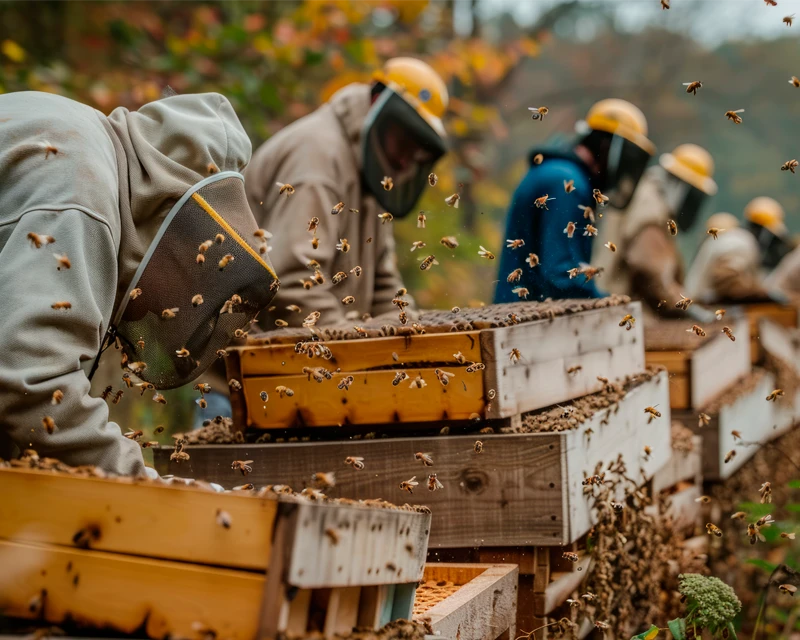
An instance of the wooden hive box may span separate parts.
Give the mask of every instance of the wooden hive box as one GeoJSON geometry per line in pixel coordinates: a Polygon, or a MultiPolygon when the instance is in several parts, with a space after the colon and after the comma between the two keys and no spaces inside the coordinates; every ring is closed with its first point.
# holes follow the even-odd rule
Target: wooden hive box
{"type": "Polygon", "coordinates": [[[427,563],[425,569],[423,581],[417,591],[414,609],[414,619],[429,622],[435,635],[474,640],[495,640],[499,638],[516,638],[517,599],[518,593],[518,566],[511,564],[479,564],[427,563]]]}
{"type": "Polygon", "coordinates": [[[222,494],[193,488],[124,479],[110,480],[4,467],[0,474],[0,567],[0,613],[9,617],[36,618],[58,625],[71,622],[124,634],[139,633],[154,638],[196,636],[200,627],[230,639],[273,638],[283,631],[304,632],[312,622],[327,637],[349,630],[357,623],[378,626],[396,618],[410,618],[415,584],[422,576],[431,516],[407,510],[294,500],[289,502],[257,497],[240,492],[222,494]],[[227,527],[220,524],[220,510],[230,519],[227,527]],[[319,620],[308,617],[313,609],[319,620]]]}
{"type": "Polygon", "coordinates": [[[622,453],[633,475],[641,468],[649,479],[670,457],[670,414],[666,372],[661,371],[632,389],[616,405],[599,410],[578,428],[556,432],[521,433],[385,438],[370,440],[274,444],[210,445],[189,447],[191,459],[179,466],[169,461],[170,451],[162,448],[153,452],[159,472],[188,475],[229,486],[240,481],[230,467],[234,459],[253,459],[251,479],[258,484],[286,482],[299,489],[309,483],[312,473],[335,470],[337,483],[329,495],[360,499],[387,498],[427,505],[434,511],[430,546],[453,548],[460,547],[531,545],[565,545],[581,537],[592,525],[589,506],[583,494],[583,474],[591,475],[597,462],[608,463],[622,453]],[[412,495],[400,491],[399,483],[414,476],[421,482],[412,495]],[[445,489],[431,492],[426,489],[426,476],[434,471],[445,489]],[[344,464],[346,456],[364,457],[366,468],[360,472],[344,464]],[[644,407],[658,405],[663,416],[649,424],[644,407]],[[435,465],[425,468],[415,457],[415,452],[431,453],[435,465]],[[484,443],[483,452],[477,455],[473,446],[478,438],[484,443]],[[651,445],[653,453],[647,461],[643,458],[644,445],[651,445]]]}
{"type": "MultiPolygon", "coordinates": [[[[429,423],[442,420],[465,421],[476,415],[488,419],[503,419],[590,393],[601,388],[596,377],[620,378],[644,370],[644,357],[641,325],[628,332],[618,324],[625,314],[639,315],[641,303],[616,304],[519,324],[457,332],[325,341],[332,354],[331,360],[311,359],[295,350],[298,333],[289,344],[250,345],[233,351],[227,360],[228,377],[241,381],[242,389],[231,394],[236,428],[256,427],[265,429],[401,423],[429,423]],[[305,366],[340,369],[331,379],[318,383],[302,372],[305,366]],[[434,372],[438,367],[455,375],[446,387],[439,383],[434,372]],[[338,388],[338,382],[347,374],[354,379],[347,391],[338,388]],[[412,389],[409,382],[419,375],[428,383],[426,387],[412,389]],[[397,385],[391,384],[399,369],[410,377],[397,385]],[[291,388],[294,395],[281,397],[274,390],[280,386],[291,388]],[[486,369],[468,373],[469,362],[483,363],[486,369]],[[520,350],[521,360],[515,364],[508,358],[513,348],[520,350]],[[458,364],[455,354],[461,353],[466,363],[458,364]],[[488,399],[490,389],[497,393],[493,401],[488,399]],[[262,392],[268,393],[268,402],[262,401],[262,392]]],[[[516,309],[514,305],[496,305],[474,313],[516,309]]]]}
{"type": "MultiPolygon", "coordinates": [[[[656,472],[652,480],[652,494],[659,497],[670,501],[670,508],[666,511],[674,520],[677,527],[692,529],[699,525],[702,510],[701,504],[695,501],[703,494],[702,457],[703,438],[695,434],[692,438],[693,449],[688,452],[673,450],[672,455],[666,465],[656,472]]],[[[653,504],[650,508],[657,514],[657,508],[653,504]]]]}
{"type": "Polygon", "coordinates": [[[776,378],[775,385],[783,389],[785,393],[785,397],[775,404],[775,430],[773,436],[777,436],[787,431],[800,421],[800,349],[798,343],[798,331],[781,325],[770,319],[762,318],[759,322],[759,342],[761,350],[765,357],[765,367],[774,372],[776,378]]]}
{"type": "Polygon", "coordinates": [[[751,369],[748,334],[748,322],[743,318],[727,322],[737,340],[733,341],[720,332],[723,322],[707,327],[707,337],[703,339],[686,331],[692,324],[686,320],[645,320],[645,334],[646,362],[648,366],[662,365],[668,369],[669,377],[671,408],[678,410],[702,406],[709,401],[737,379],[747,374],[751,369]]]}
{"type": "Polygon", "coordinates": [[[742,305],[735,308],[742,311],[746,317],[750,326],[751,346],[751,362],[756,363],[761,360],[762,352],[759,336],[760,323],[762,319],[766,319],[786,328],[798,328],[798,307],[791,305],[781,305],[774,303],[757,303],[753,304],[742,305]]]}

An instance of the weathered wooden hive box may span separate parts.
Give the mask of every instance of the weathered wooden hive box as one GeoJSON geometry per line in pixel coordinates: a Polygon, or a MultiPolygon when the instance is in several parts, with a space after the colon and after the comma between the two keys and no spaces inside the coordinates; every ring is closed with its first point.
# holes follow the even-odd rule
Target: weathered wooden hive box
{"type": "Polygon", "coordinates": [[[258,484],[286,482],[299,488],[309,483],[313,473],[335,471],[336,485],[328,494],[359,499],[381,498],[428,505],[433,511],[431,547],[462,547],[530,545],[563,545],[575,541],[592,527],[592,521],[582,482],[586,476],[594,474],[596,465],[608,463],[622,455],[633,477],[643,470],[642,483],[666,463],[670,456],[670,415],[667,378],[664,370],[640,375],[629,380],[624,394],[600,392],[551,408],[524,414],[517,425],[503,428],[499,434],[448,435],[270,444],[215,445],[189,446],[190,460],[179,465],[169,461],[169,449],[155,450],[156,465],[160,472],[192,476],[230,486],[242,481],[231,468],[232,460],[253,460],[250,478],[258,484]],[[400,482],[415,477],[420,484],[411,495],[400,490],[400,482]],[[428,474],[434,472],[444,488],[430,492],[426,487],[428,474]],[[345,457],[363,457],[365,468],[359,471],[345,464],[345,457]],[[434,465],[428,468],[414,458],[417,452],[430,454],[434,465]],[[657,406],[662,417],[652,419],[644,408],[657,406]],[[481,454],[475,451],[476,439],[483,444],[481,454]],[[644,454],[645,444],[653,450],[649,457],[644,454]]]}
{"type": "Polygon", "coordinates": [[[677,410],[701,407],[739,378],[749,373],[751,367],[748,321],[743,318],[716,323],[705,327],[706,337],[701,337],[686,331],[692,327],[692,320],[671,320],[648,318],[645,322],[645,357],[648,366],[661,365],[668,369],[671,407],[677,410]],[[736,339],[732,341],[720,329],[728,325],[736,339]]]}
{"type": "Polygon", "coordinates": [[[778,325],[790,329],[798,329],[798,308],[793,305],[781,305],[774,303],[758,303],[737,306],[731,308],[742,312],[748,320],[751,339],[751,360],[753,364],[760,361],[763,354],[760,342],[760,324],[762,320],[769,320],[778,325]]]}
{"type": "Polygon", "coordinates": [[[496,305],[453,312],[423,312],[413,327],[401,325],[395,316],[373,319],[360,327],[278,330],[251,339],[248,345],[232,352],[227,359],[228,378],[239,381],[243,389],[232,392],[235,422],[239,428],[251,427],[268,429],[467,420],[471,418],[502,419],[585,395],[601,388],[596,376],[618,379],[644,370],[641,324],[627,331],[618,325],[625,314],[638,315],[642,306],[621,296],[602,299],[496,305]],[[329,358],[310,357],[295,346],[314,338],[330,349],[329,358]],[[308,369],[321,367],[335,374],[317,383],[308,369]],[[437,381],[437,368],[454,374],[446,386],[437,381]],[[423,388],[410,387],[417,375],[426,382],[423,388]],[[346,391],[338,383],[347,376],[354,378],[346,391]],[[391,384],[400,371],[409,376],[398,384],[391,384]],[[292,389],[293,395],[275,393],[278,386],[292,389]],[[519,350],[519,361],[512,361],[512,350],[519,350]]]}
{"type": "Polygon", "coordinates": [[[796,329],[786,327],[766,318],[759,320],[759,344],[764,360],[764,366],[775,375],[775,386],[784,391],[784,396],[774,404],[775,426],[773,437],[780,435],[788,430],[800,421],[800,332],[796,329]]]}
{"type": "MultiPolygon", "coordinates": [[[[673,447],[672,454],[667,464],[654,474],[652,481],[652,494],[659,499],[669,501],[667,513],[673,520],[676,527],[690,531],[692,535],[700,523],[702,506],[697,500],[703,494],[702,455],[703,438],[698,435],[691,436],[688,443],[681,440],[681,449],[676,448],[675,426],[673,426],[673,447]]],[[[658,509],[654,504],[647,508],[658,514],[658,509]]],[[[681,425],[677,428],[683,431],[687,428],[681,425]]]]}
{"type": "Polygon", "coordinates": [[[114,480],[20,468],[0,468],[0,615],[36,619],[58,625],[71,623],[124,634],[136,633],[155,638],[209,635],[234,639],[273,638],[284,632],[300,634],[315,630],[329,638],[358,624],[374,628],[398,618],[410,619],[416,584],[423,576],[431,516],[408,509],[313,501],[297,496],[258,497],[251,490],[223,493],[192,487],[119,479],[114,480]]]}

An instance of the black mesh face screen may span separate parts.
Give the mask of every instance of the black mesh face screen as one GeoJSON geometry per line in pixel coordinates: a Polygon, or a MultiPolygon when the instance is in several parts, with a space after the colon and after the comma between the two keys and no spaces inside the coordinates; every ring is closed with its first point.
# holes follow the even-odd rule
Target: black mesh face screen
{"type": "Polygon", "coordinates": [[[274,296],[271,286],[276,278],[265,254],[260,254],[262,242],[255,238],[256,224],[247,204],[242,179],[235,177],[226,177],[202,186],[179,203],[164,223],[132,287],[142,292],[128,300],[116,329],[128,359],[128,366],[142,379],[161,389],[170,389],[188,383],[200,375],[218,357],[216,352],[231,343],[237,329],[247,331],[253,318],[274,296]]]}

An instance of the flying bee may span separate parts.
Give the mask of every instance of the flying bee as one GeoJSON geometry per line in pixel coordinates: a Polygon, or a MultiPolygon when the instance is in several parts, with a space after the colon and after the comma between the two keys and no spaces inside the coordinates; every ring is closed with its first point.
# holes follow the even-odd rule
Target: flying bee
{"type": "Polygon", "coordinates": [[[130,440],[137,441],[144,435],[142,430],[128,430],[123,436],[130,440]]]}
{"type": "Polygon", "coordinates": [[[723,533],[721,529],[712,523],[707,523],[706,528],[707,534],[712,535],[712,534],[718,537],[722,537],[723,533]]]}
{"type": "Polygon", "coordinates": [[[268,402],[269,396],[267,392],[262,390],[259,394],[261,401],[265,403],[268,402]]]}
{"type": "Polygon", "coordinates": [[[796,536],[797,535],[793,532],[781,532],[780,535],[781,538],[786,539],[795,540],[796,536]]]}
{"type": "Polygon", "coordinates": [[[800,87],[800,78],[796,77],[797,76],[792,76],[788,83],[792,84],[796,88],[800,87]]]}
{"type": "Polygon", "coordinates": [[[163,394],[156,392],[153,397],[153,401],[160,404],[165,405],[167,404],[167,401],[163,394]]]}
{"type": "Polygon", "coordinates": [[[570,280],[573,279],[578,276],[580,272],[580,268],[572,268],[567,271],[570,280]]]}
{"type": "Polygon", "coordinates": [[[702,81],[692,81],[694,82],[682,83],[686,88],[686,92],[691,94],[696,95],[698,89],[702,88],[702,81]]]}
{"type": "Polygon", "coordinates": [[[142,289],[137,287],[132,290],[129,294],[129,296],[130,300],[134,300],[139,297],[142,293],[142,289]]]}
{"type": "Polygon", "coordinates": [[[609,200],[609,197],[603,194],[600,190],[595,188],[592,193],[594,199],[596,203],[600,206],[605,206],[609,200]]]}
{"type": "Polygon", "coordinates": [[[743,121],[742,117],[737,114],[742,113],[746,110],[742,109],[739,109],[734,111],[728,111],[725,113],[725,117],[730,120],[735,124],[741,124],[743,121]]]}
{"type": "Polygon", "coordinates": [[[783,17],[782,22],[785,24],[789,27],[791,27],[796,14],[792,14],[783,17]]]}
{"type": "Polygon", "coordinates": [[[294,391],[290,388],[283,385],[280,385],[275,388],[276,393],[278,393],[280,399],[284,397],[284,396],[291,397],[294,395],[294,391]]]}
{"type": "Polygon", "coordinates": [[[190,356],[190,354],[189,350],[184,347],[179,350],[175,352],[177,357],[181,358],[185,358],[190,356]]]}
{"type": "Polygon", "coordinates": [[[408,322],[408,316],[406,312],[404,311],[400,311],[399,316],[399,321],[400,321],[402,325],[406,325],[408,322]]]}
{"type": "Polygon", "coordinates": [[[682,294],[680,294],[680,300],[674,304],[674,307],[686,311],[693,301],[691,298],[687,298],[682,294]]]}
{"type": "Polygon", "coordinates": [[[708,425],[710,422],[711,418],[708,414],[700,412],[698,416],[698,427],[701,428],[708,425]]]}
{"type": "Polygon", "coordinates": [[[393,220],[393,216],[390,212],[385,212],[380,214],[379,213],[378,217],[381,221],[382,224],[387,224],[385,223],[390,222],[393,220]]]}
{"type": "Polygon", "coordinates": [[[220,244],[224,242],[225,241],[225,237],[223,234],[219,233],[215,235],[214,241],[216,244],[220,244]]]}
{"type": "Polygon", "coordinates": [[[696,502],[703,504],[710,504],[712,500],[710,496],[704,495],[701,496],[695,499],[695,503],[696,502]]]}
{"type": "Polygon", "coordinates": [[[433,187],[437,185],[438,179],[437,175],[434,173],[430,173],[428,177],[428,182],[431,187],[433,187]]]}
{"type": "Polygon", "coordinates": [[[324,283],[325,279],[321,271],[317,270],[313,274],[312,278],[313,282],[320,285],[324,283]]]}
{"type": "Polygon", "coordinates": [[[56,431],[56,426],[55,422],[53,418],[49,416],[45,416],[42,420],[42,424],[48,434],[52,435],[56,431]]]}
{"type": "Polygon", "coordinates": [[[760,500],[761,504],[772,503],[772,494],[771,483],[767,481],[763,483],[759,489],[760,500]]]}
{"type": "Polygon", "coordinates": [[[583,236],[596,237],[598,232],[598,229],[592,225],[591,224],[587,224],[584,231],[583,236]]]}
{"type": "Polygon", "coordinates": [[[742,511],[740,511],[733,514],[732,513],[731,519],[738,520],[742,520],[747,516],[746,512],[742,511]]]}
{"type": "Polygon", "coordinates": [[[565,228],[564,227],[563,233],[567,234],[568,238],[573,238],[574,232],[575,232],[577,227],[575,222],[570,221],[565,228]]]}
{"type": "Polygon", "coordinates": [[[456,374],[437,368],[434,372],[437,378],[442,385],[443,386],[448,386],[450,377],[451,379],[456,374]]]}
{"type": "Polygon", "coordinates": [[[473,449],[474,453],[479,454],[483,452],[484,445],[482,441],[478,440],[476,440],[474,444],[473,449]]]}
{"type": "Polygon", "coordinates": [[[670,0],[660,0],[660,3],[662,10],[669,10],[670,8],[670,0]]]}
{"type": "Polygon", "coordinates": [[[179,311],[179,308],[171,308],[162,310],[161,317],[163,319],[174,319],[179,311]]]}
{"type": "Polygon", "coordinates": [[[134,362],[129,364],[128,362],[127,367],[131,372],[135,374],[139,374],[147,368],[147,364],[144,362],[134,362]]]}
{"type": "Polygon", "coordinates": [[[437,474],[433,473],[434,474],[429,474],[427,484],[428,490],[432,492],[438,489],[443,489],[444,485],[437,479],[437,474]]]}
{"type": "Polygon", "coordinates": [[[459,208],[460,194],[458,193],[454,193],[446,198],[445,199],[445,203],[449,206],[455,208],[459,208]]]}
{"type": "Polygon", "coordinates": [[[43,235],[32,232],[27,233],[27,239],[30,240],[34,248],[38,249],[42,247],[55,242],[56,241],[54,237],[47,235],[43,235]]]}
{"type": "Polygon", "coordinates": [[[773,520],[771,515],[768,514],[756,521],[756,526],[760,528],[763,527],[768,527],[772,525],[775,521],[773,520]]]}
{"type": "Polygon", "coordinates": [[[419,268],[424,271],[430,269],[433,264],[439,264],[434,255],[430,255],[422,260],[419,268]]]}
{"type": "Polygon", "coordinates": [[[410,383],[409,388],[414,389],[414,388],[421,389],[427,386],[427,384],[421,375],[417,375],[410,383]]]}
{"type": "Polygon", "coordinates": [[[413,494],[413,488],[418,486],[419,482],[416,481],[416,476],[414,476],[408,480],[402,481],[399,485],[400,490],[406,491],[410,494],[413,494]]]}
{"type": "Polygon", "coordinates": [[[404,371],[398,371],[395,375],[395,376],[392,382],[393,386],[397,386],[403,381],[408,378],[408,374],[404,371]]]}
{"type": "Polygon", "coordinates": [[[718,235],[722,232],[726,230],[725,229],[713,227],[711,227],[707,230],[707,234],[712,236],[714,240],[718,239],[718,235]]]}
{"type": "Polygon", "coordinates": [[[733,449],[729,451],[725,455],[724,459],[724,463],[728,463],[734,459],[736,455],[736,451],[737,450],[733,449]]]}
{"type": "Polygon", "coordinates": [[[570,562],[575,563],[579,561],[579,557],[578,553],[566,551],[562,553],[562,558],[569,561],[570,562]]]}
{"type": "Polygon", "coordinates": [[[715,316],[717,321],[722,320],[722,319],[726,312],[725,309],[719,309],[715,311],[715,316]]]}
{"type": "Polygon", "coordinates": [[[64,393],[59,388],[53,392],[51,399],[51,404],[56,405],[61,403],[64,397],[64,393]]]}
{"type": "Polygon", "coordinates": [[[588,602],[589,602],[593,601],[596,597],[595,593],[587,592],[583,594],[580,597],[588,602]]]}
{"type": "Polygon", "coordinates": [[[391,191],[394,185],[393,184],[393,180],[392,178],[388,176],[384,176],[383,180],[380,183],[386,192],[387,191],[391,191]]]}
{"type": "Polygon", "coordinates": [[[312,311],[303,321],[303,326],[307,328],[314,327],[319,320],[321,316],[321,312],[317,311],[312,311]]]}
{"type": "Polygon", "coordinates": [[[351,247],[347,239],[343,237],[336,246],[337,250],[343,253],[348,253],[351,247]]]}
{"type": "Polygon", "coordinates": [[[781,389],[774,389],[766,398],[767,401],[775,402],[777,399],[784,396],[784,391],[781,389]]]}
{"type": "Polygon", "coordinates": [[[521,359],[521,355],[520,350],[516,348],[512,348],[509,354],[509,358],[512,364],[516,364],[521,359]]]}
{"type": "Polygon", "coordinates": [[[218,349],[215,353],[218,358],[222,358],[227,357],[228,353],[227,350],[223,349],[218,349]]]}
{"type": "Polygon", "coordinates": [[[206,393],[206,394],[211,392],[211,385],[207,383],[198,383],[193,386],[193,389],[198,391],[202,394],[206,393]]]}
{"type": "Polygon", "coordinates": [[[346,391],[349,390],[350,386],[354,381],[354,376],[344,376],[339,382],[337,386],[338,389],[346,391]]]}
{"type": "Polygon", "coordinates": [[[231,489],[233,491],[254,491],[255,489],[255,485],[251,483],[247,483],[242,485],[236,486],[231,489]]]}
{"type": "Polygon", "coordinates": [[[644,445],[643,449],[644,457],[646,461],[650,461],[649,460],[652,453],[652,449],[653,448],[648,445],[644,445]]]}
{"type": "Polygon", "coordinates": [[[735,341],[735,337],[731,330],[729,326],[724,326],[721,331],[723,333],[732,341],[735,341]]]}
{"type": "Polygon", "coordinates": [[[528,263],[531,268],[533,268],[539,265],[540,261],[538,255],[534,253],[530,253],[528,257],[525,259],[526,263],[528,263]]]}
{"type": "Polygon", "coordinates": [[[788,595],[793,596],[796,591],[797,591],[797,587],[793,585],[789,584],[782,584],[777,587],[781,592],[788,595]]]}
{"type": "Polygon", "coordinates": [[[290,326],[288,322],[282,319],[275,319],[274,324],[278,327],[282,328],[290,326]]]}
{"type": "Polygon", "coordinates": [[[66,254],[59,254],[53,253],[54,258],[57,260],[57,269],[59,272],[62,268],[67,270],[71,268],[71,262],[66,254]]]}
{"type": "Polygon", "coordinates": [[[417,228],[426,228],[426,215],[421,210],[417,218],[417,228]]]}
{"type": "Polygon", "coordinates": [[[523,287],[517,287],[513,289],[512,288],[512,293],[515,293],[519,298],[523,298],[526,299],[529,294],[529,290],[527,288],[523,287]]]}
{"type": "Polygon", "coordinates": [[[227,254],[219,261],[218,266],[220,271],[224,270],[229,264],[235,260],[234,256],[231,254],[227,254]]]}
{"type": "Polygon", "coordinates": [[[456,249],[459,245],[457,238],[454,236],[445,236],[440,239],[440,243],[444,246],[449,249],[456,249]]]}
{"type": "Polygon", "coordinates": [[[257,238],[261,240],[265,241],[273,237],[270,232],[263,229],[258,229],[252,234],[257,238]]]}
{"type": "Polygon", "coordinates": [[[231,464],[231,469],[235,471],[240,471],[244,477],[245,476],[252,472],[252,466],[253,460],[234,460],[231,464]]]}
{"type": "Polygon", "coordinates": [[[512,250],[523,247],[525,245],[525,241],[522,239],[507,239],[506,242],[507,243],[506,248],[512,249],[512,250]]]}
{"type": "Polygon", "coordinates": [[[763,534],[761,534],[757,525],[753,523],[749,523],[747,528],[746,533],[750,540],[750,545],[755,545],[757,541],[765,542],[766,540],[763,534]]]}
{"type": "Polygon", "coordinates": [[[700,337],[704,337],[706,336],[706,332],[698,325],[694,324],[691,328],[687,329],[686,332],[693,333],[700,337]]]}
{"type": "Polygon", "coordinates": [[[507,276],[507,282],[512,283],[519,282],[521,278],[523,272],[521,268],[518,268],[513,271],[507,276]]]}
{"type": "Polygon", "coordinates": [[[72,304],[67,301],[59,301],[52,304],[51,308],[55,310],[69,310],[72,308],[72,304]]]}
{"type": "Polygon", "coordinates": [[[323,490],[331,488],[336,485],[335,474],[334,472],[317,472],[311,475],[312,483],[319,489],[323,490]]]}
{"type": "Polygon", "coordinates": [[[231,378],[228,382],[228,386],[233,390],[237,391],[242,389],[242,387],[241,383],[237,380],[233,378],[231,378]]]}
{"type": "Polygon", "coordinates": [[[494,260],[495,259],[495,255],[484,247],[480,245],[478,253],[479,256],[490,260],[494,260]]]}
{"type": "Polygon", "coordinates": [[[792,159],[784,163],[781,167],[781,171],[789,171],[794,174],[796,169],[799,163],[796,159],[792,159]]]}
{"type": "Polygon", "coordinates": [[[406,301],[401,298],[397,297],[392,299],[392,303],[396,306],[401,310],[406,307],[410,305],[410,302],[406,301]]]}
{"type": "Polygon", "coordinates": [[[617,248],[615,244],[610,241],[604,244],[604,246],[613,252],[616,252],[617,248]]]}
{"type": "Polygon", "coordinates": [[[568,194],[575,190],[574,181],[574,179],[568,180],[570,181],[565,180],[563,181],[564,187],[565,192],[568,194]]]}
{"type": "Polygon", "coordinates": [[[415,251],[416,249],[420,249],[425,247],[426,245],[427,244],[423,241],[413,241],[412,244],[410,251],[415,251]]]}
{"type": "Polygon", "coordinates": [[[591,223],[595,223],[595,215],[594,211],[591,207],[580,205],[577,207],[582,211],[584,219],[588,219],[591,223]]]}
{"type": "Polygon", "coordinates": [[[204,264],[205,260],[205,258],[204,254],[200,253],[196,255],[196,262],[199,266],[200,265],[204,264]]]}
{"type": "Polygon", "coordinates": [[[622,327],[624,326],[627,330],[631,330],[635,324],[635,318],[630,314],[626,314],[620,322],[618,326],[622,327]]]}
{"type": "Polygon", "coordinates": [[[340,214],[343,210],[345,206],[343,202],[339,202],[331,208],[331,215],[336,215],[340,214]]]}
{"type": "Polygon", "coordinates": [[[549,113],[549,108],[542,106],[544,107],[528,107],[528,109],[531,113],[532,120],[538,120],[543,121],[544,117],[549,113]]]}
{"type": "Polygon", "coordinates": [[[345,458],[345,464],[351,466],[357,470],[361,470],[365,469],[364,458],[362,457],[349,456],[345,458]]]}
{"type": "Polygon", "coordinates": [[[331,281],[334,285],[338,284],[348,277],[346,272],[342,271],[338,272],[332,276],[331,281]]]}
{"type": "Polygon", "coordinates": [[[548,210],[547,202],[556,199],[549,197],[549,194],[545,194],[540,197],[535,199],[534,203],[537,208],[548,210]]]}
{"type": "Polygon", "coordinates": [[[207,400],[203,397],[196,399],[196,403],[200,408],[204,410],[207,408],[208,404],[207,400]]]}
{"type": "Polygon", "coordinates": [[[764,0],[765,4],[768,6],[777,6],[777,0],[764,0]]]}
{"type": "Polygon", "coordinates": [[[295,193],[295,188],[291,184],[276,182],[276,184],[279,188],[279,195],[286,195],[287,198],[295,193]]]}
{"type": "Polygon", "coordinates": [[[604,271],[604,267],[599,267],[583,266],[579,271],[580,274],[584,275],[585,279],[584,283],[592,280],[596,276],[600,274],[604,271]]]}
{"type": "Polygon", "coordinates": [[[678,228],[676,222],[671,219],[667,221],[667,229],[670,235],[675,237],[678,233],[678,228]]]}

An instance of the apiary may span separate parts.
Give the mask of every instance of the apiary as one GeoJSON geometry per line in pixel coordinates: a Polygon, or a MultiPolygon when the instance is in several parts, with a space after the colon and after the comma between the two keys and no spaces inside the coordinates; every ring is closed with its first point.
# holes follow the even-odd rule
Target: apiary
{"type": "Polygon", "coordinates": [[[687,320],[672,320],[648,318],[645,323],[645,358],[648,366],[661,365],[668,369],[671,407],[677,410],[696,408],[705,404],[736,380],[750,372],[749,331],[747,319],[739,317],[708,325],[702,329],[704,334],[700,335],[691,330],[692,324],[687,320]],[[734,340],[722,330],[728,328],[734,340]]]}
{"type": "Polygon", "coordinates": [[[641,306],[625,297],[614,296],[597,300],[571,300],[494,305],[454,312],[421,312],[417,321],[405,326],[395,316],[375,318],[359,326],[283,329],[252,337],[247,345],[232,352],[227,359],[228,377],[232,382],[232,402],[236,428],[284,429],[298,427],[426,423],[480,419],[506,419],[600,390],[597,375],[615,380],[644,370],[641,323],[622,328],[621,318],[638,316],[641,306]]]}
{"type": "Polygon", "coordinates": [[[423,576],[430,522],[429,513],[379,502],[332,501],[313,491],[295,495],[289,488],[267,488],[258,492],[247,487],[220,494],[195,481],[191,486],[125,479],[107,479],[84,469],[74,469],[30,455],[15,465],[0,468],[0,564],[3,568],[0,608],[1,615],[151,637],[194,637],[199,633],[235,639],[268,638],[314,631],[326,639],[360,625],[374,630],[395,619],[410,619],[416,585],[423,576]]]}

